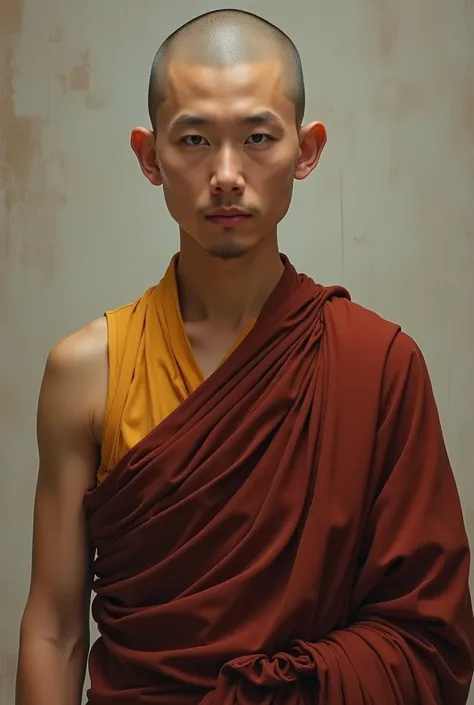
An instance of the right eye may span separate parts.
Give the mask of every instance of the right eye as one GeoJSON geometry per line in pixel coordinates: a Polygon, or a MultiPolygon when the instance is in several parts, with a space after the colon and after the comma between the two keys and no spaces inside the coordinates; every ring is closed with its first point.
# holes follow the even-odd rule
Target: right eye
{"type": "Polygon", "coordinates": [[[188,135],[182,139],[182,141],[185,145],[193,147],[203,146],[206,144],[208,144],[206,140],[202,136],[196,135],[188,135]]]}

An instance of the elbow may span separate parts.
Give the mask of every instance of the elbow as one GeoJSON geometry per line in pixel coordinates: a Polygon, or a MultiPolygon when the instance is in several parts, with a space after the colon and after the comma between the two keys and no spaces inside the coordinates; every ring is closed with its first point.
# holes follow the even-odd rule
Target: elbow
{"type": "Polygon", "coordinates": [[[65,660],[69,661],[81,656],[89,649],[90,633],[88,619],[63,621],[56,615],[48,614],[47,610],[36,610],[27,606],[21,620],[19,640],[20,653],[25,650],[29,651],[32,644],[41,644],[57,650],[65,660]]]}

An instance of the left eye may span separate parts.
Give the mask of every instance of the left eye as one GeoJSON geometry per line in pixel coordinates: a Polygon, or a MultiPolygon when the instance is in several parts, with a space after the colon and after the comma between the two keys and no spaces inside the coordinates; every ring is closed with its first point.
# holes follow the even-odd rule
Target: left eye
{"type": "Polygon", "coordinates": [[[250,144],[254,144],[254,145],[266,143],[264,142],[271,140],[271,138],[269,135],[262,133],[255,133],[250,136],[248,140],[250,144]]]}

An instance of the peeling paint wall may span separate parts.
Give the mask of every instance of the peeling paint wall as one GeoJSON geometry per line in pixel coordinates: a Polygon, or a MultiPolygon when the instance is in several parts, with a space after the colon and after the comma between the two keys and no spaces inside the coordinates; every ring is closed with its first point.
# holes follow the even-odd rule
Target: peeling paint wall
{"type": "MultiPolygon", "coordinates": [[[[76,0],[4,0],[0,4],[0,442],[0,467],[3,481],[0,496],[0,605],[0,705],[13,705],[18,628],[29,582],[32,503],[37,467],[35,425],[37,395],[47,351],[58,340],[105,310],[131,300],[160,277],[177,245],[176,229],[158,191],[147,185],[128,146],[131,127],[147,123],[146,94],[150,61],[161,39],[189,17],[216,6],[207,0],[179,3],[76,0]]],[[[316,174],[296,188],[294,204],[281,230],[281,245],[297,265],[323,283],[344,283],[357,301],[400,323],[421,344],[430,368],[469,529],[474,538],[474,440],[472,414],[474,395],[474,64],[474,0],[356,0],[250,1],[237,6],[268,16],[297,40],[305,66],[308,97],[307,117],[327,123],[329,143],[316,174]]]]}

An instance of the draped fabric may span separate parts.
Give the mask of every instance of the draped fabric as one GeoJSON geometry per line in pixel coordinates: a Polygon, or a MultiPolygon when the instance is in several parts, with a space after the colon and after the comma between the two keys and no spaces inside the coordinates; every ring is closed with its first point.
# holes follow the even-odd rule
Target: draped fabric
{"type": "Polygon", "coordinates": [[[85,505],[96,553],[93,615],[101,633],[90,654],[89,705],[465,705],[472,673],[473,621],[468,585],[469,551],[458,495],[446,451],[426,365],[416,344],[396,326],[351,302],[345,289],[320,287],[285,260],[285,271],[251,331],[215,373],[122,458],[102,482],[86,494],[85,505]]]}
{"type": "MultiPolygon", "coordinates": [[[[185,330],[180,311],[176,268],[179,254],[172,259],[164,275],[158,284],[150,288],[135,302],[114,310],[106,311],[108,334],[109,389],[101,449],[101,462],[97,477],[99,484],[125,454],[157,426],[199,387],[204,380],[203,374],[195,358],[185,330]]],[[[255,324],[254,319],[237,339],[222,361],[226,360],[255,324]]]]}

